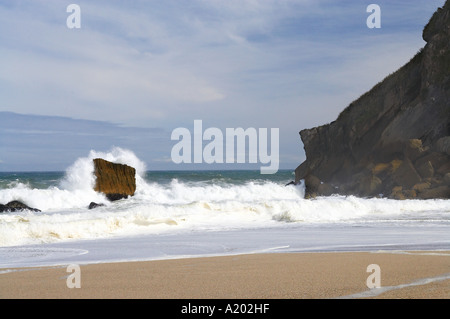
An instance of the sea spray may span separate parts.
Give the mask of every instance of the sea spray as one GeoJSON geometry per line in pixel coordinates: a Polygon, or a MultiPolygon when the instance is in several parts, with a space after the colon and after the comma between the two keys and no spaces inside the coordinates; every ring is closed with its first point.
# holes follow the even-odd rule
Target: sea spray
{"type": "Polygon", "coordinates": [[[8,183],[3,182],[4,185],[0,191],[0,203],[6,203],[13,200],[18,200],[24,202],[29,206],[38,208],[43,211],[57,211],[63,209],[82,209],[88,206],[93,201],[98,203],[109,204],[104,195],[94,191],[94,187],[95,181],[93,159],[100,157],[112,162],[130,165],[136,168],[137,175],[136,177],[137,187],[142,188],[145,183],[143,176],[145,175],[145,164],[137,158],[133,152],[121,148],[115,147],[109,152],[100,152],[92,150],[87,157],[78,158],[66,171],[63,178],[56,184],[45,188],[38,188],[33,186],[28,182],[22,182],[18,180],[13,180],[8,183]]]}
{"type": "Polygon", "coordinates": [[[131,151],[118,147],[114,147],[110,152],[100,152],[93,150],[91,150],[88,156],[76,160],[74,164],[67,169],[65,178],[62,180],[61,185],[64,189],[72,190],[77,189],[93,189],[95,184],[94,167],[93,160],[96,158],[101,158],[113,163],[124,164],[128,165],[136,169],[136,181],[138,185],[142,185],[146,170],[146,165],[131,151]]]}
{"type": "Polygon", "coordinates": [[[66,171],[65,177],[61,180],[60,184],[60,188],[71,191],[78,190],[86,190],[93,189],[95,183],[94,168],[92,159],[88,158],[80,158],[75,161],[75,163],[69,167],[66,171]]]}

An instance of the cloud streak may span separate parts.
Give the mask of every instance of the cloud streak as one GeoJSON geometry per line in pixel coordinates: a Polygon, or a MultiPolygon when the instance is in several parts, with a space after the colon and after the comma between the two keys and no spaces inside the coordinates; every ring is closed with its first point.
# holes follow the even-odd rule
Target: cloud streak
{"type": "MultiPolygon", "coordinates": [[[[377,1],[382,9],[382,29],[370,30],[365,26],[367,1],[295,0],[248,0],[132,1],[77,1],[81,8],[82,29],[68,29],[65,24],[68,15],[64,2],[52,0],[0,3],[0,93],[2,97],[0,111],[66,117],[116,123],[132,127],[159,127],[169,132],[178,126],[191,126],[194,119],[202,119],[207,126],[224,127],[279,127],[283,146],[279,153],[294,167],[293,158],[298,157],[297,164],[304,160],[298,133],[301,129],[331,122],[351,102],[410,59],[424,43],[421,39],[422,28],[443,0],[377,1]]],[[[160,154],[154,157],[162,159],[168,154],[160,154]]]]}

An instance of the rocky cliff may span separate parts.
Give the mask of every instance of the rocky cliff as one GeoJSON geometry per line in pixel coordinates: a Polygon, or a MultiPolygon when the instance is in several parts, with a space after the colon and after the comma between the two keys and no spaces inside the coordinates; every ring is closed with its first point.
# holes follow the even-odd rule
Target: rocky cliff
{"type": "Polygon", "coordinates": [[[94,162],[94,173],[96,177],[96,183],[94,189],[96,191],[104,193],[109,200],[116,200],[128,197],[134,195],[136,189],[135,168],[122,164],[118,164],[107,161],[103,159],[98,158],[93,160],[94,162]]]}
{"type": "Polygon", "coordinates": [[[306,159],[295,171],[296,183],[304,178],[307,196],[338,194],[367,197],[380,196],[399,199],[410,198],[450,198],[450,27],[450,0],[447,0],[444,6],[436,11],[423,31],[423,39],[428,43],[407,64],[386,78],[343,110],[337,119],[329,124],[301,131],[300,135],[304,145],[306,159]]]}

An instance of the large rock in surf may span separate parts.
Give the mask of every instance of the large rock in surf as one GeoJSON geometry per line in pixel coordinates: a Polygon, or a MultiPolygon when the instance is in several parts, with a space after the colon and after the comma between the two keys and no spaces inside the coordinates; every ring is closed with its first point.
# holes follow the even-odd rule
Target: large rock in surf
{"type": "Polygon", "coordinates": [[[295,171],[296,181],[305,180],[307,196],[338,194],[366,197],[381,196],[398,199],[413,198],[425,199],[434,198],[450,198],[450,27],[450,0],[447,0],[444,6],[436,11],[423,31],[423,39],[428,43],[407,64],[389,76],[347,107],[334,122],[318,127],[302,130],[300,134],[307,158],[295,171]]]}
{"type": "Polygon", "coordinates": [[[36,212],[40,212],[40,210],[35,208],[32,208],[21,202],[16,200],[15,200],[7,203],[6,205],[0,204],[0,212],[14,212],[19,211],[28,210],[36,212]]]}
{"type": "Polygon", "coordinates": [[[124,164],[113,163],[100,158],[92,160],[94,161],[94,172],[96,179],[96,183],[94,189],[96,191],[104,193],[109,200],[114,201],[134,195],[136,188],[135,168],[124,164]]]}

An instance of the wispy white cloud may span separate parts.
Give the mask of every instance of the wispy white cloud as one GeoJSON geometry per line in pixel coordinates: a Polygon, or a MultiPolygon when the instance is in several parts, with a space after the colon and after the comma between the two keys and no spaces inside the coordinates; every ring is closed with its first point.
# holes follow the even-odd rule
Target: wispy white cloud
{"type": "MultiPolygon", "coordinates": [[[[2,73],[2,81],[17,89],[16,96],[11,96],[10,100],[18,99],[13,107],[18,111],[29,111],[36,108],[36,104],[43,114],[76,115],[83,117],[105,114],[116,114],[121,111],[125,105],[132,104],[135,109],[134,117],[142,117],[141,111],[152,119],[168,115],[167,103],[199,103],[223,99],[224,95],[202,75],[201,68],[187,67],[186,62],[179,58],[184,54],[174,40],[167,52],[156,54],[141,48],[135,43],[141,36],[138,31],[155,29],[154,22],[150,23],[143,14],[135,16],[127,11],[100,6],[96,7],[87,5],[82,7],[86,15],[82,29],[73,31],[63,27],[55,27],[54,23],[46,21],[37,21],[26,15],[15,16],[6,10],[2,11],[3,23],[8,27],[3,34],[12,41],[20,42],[18,46],[2,47],[2,55],[7,62],[2,73]],[[92,25],[98,24],[108,17],[110,24],[117,23],[116,29],[125,29],[125,23],[131,27],[126,33],[127,39],[120,33],[115,34],[99,29],[89,30],[89,18],[93,18],[92,25]],[[60,105],[64,98],[71,107],[64,107],[60,105]],[[17,91],[25,89],[28,94],[20,96],[17,91]],[[152,110],[148,110],[150,102],[152,110]],[[32,48],[27,51],[24,47],[32,48]]],[[[152,37],[155,32],[147,35],[147,41],[164,38],[163,32],[155,31],[162,36],[152,37]]],[[[157,42],[156,45],[165,45],[157,42]]]]}
{"type": "Polygon", "coordinates": [[[365,26],[367,1],[341,0],[260,0],[120,1],[75,1],[81,6],[82,28],[77,30],[66,28],[66,3],[57,0],[29,1],[0,3],[0,94],[2,98],[0,111],[13,111],[22,113],[65,116],[114,122],[132,126],[163,127],[169,131],[178,126],[190,125],[194,119],[204,119],[204,125],[221,127],[279,127],[283,146],[280,151],[286,159],[298,156],[300,163],[302,152],[298,130],[330,122],[352,101],[410,59],[424,43],[421,39],[421,30],[436,9],[445,0],[378,1],[382,9],[382,29],[370,30],[365,26]]]}

